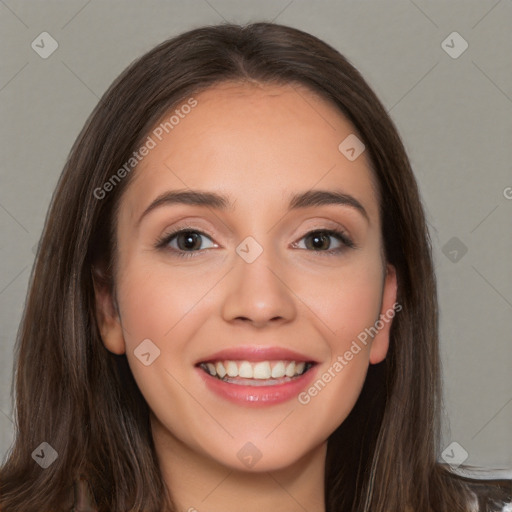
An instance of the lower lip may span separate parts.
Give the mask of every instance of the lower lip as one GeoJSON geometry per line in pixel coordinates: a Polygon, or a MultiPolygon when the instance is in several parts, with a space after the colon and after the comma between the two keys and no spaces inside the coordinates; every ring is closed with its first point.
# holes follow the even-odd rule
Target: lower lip
{"type": "Polygon", "coordinates": [[[219,396],[229,401],[240,405],[259,406],[272,405],[282,403],[296,397],[309,385],[313,378],[316,371],[317,365],[315,365],[302,375],[282,384],[278,384],[265,386],[253,386],[234,384],[228,383],[210,375],[200,368],[196,368],[208,388],[219,396]]]}

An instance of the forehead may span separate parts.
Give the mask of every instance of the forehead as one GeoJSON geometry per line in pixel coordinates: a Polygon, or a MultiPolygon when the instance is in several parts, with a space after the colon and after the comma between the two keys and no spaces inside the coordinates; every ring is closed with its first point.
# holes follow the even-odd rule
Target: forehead
{"type": "Polygon", "coordinates": [[[275,201],[284,201],[284,193],[300,192],[314,188],[343,190],[363,200],[370,217],[378,215],[377,196],[373,173],[366,152],[351,162],[338,148],[347,137],[357,134],[355,128],[334,105],[302,86],[285,85],[222,83],[193,96],[196,104],[193,108],[180,110],[180,104],[171,109],[157,126],[161,127],[174,113],[174,123],[159,131],[160,136],[156,138],[154,129],[149,133],[156,145],[134,170],[131,182],[123,196],[121,207],[129,210],[132,221],[154,197],[166,190],[190,188],[220,192],[232,197],[237,207],[261,208],[275,201]]]}

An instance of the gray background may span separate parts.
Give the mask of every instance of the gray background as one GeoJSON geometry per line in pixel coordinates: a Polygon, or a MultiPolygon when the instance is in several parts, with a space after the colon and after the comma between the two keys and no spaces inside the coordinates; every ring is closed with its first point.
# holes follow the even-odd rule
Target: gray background
{"type": "MultiPolygon", "coordinates": [[[[512,467],[512,314],[511,225],[512,199],[512,1],[342,1],[268,0],[259,2],[218,0],[170,1],[38,1],[0,0],[1,54],[0,96],[1,119],[0,200],[0,331],[0,457],[4,457],[13,439],[11,387],[13,346],[24,303],[29,274],[51,195],[73,142],[91,110],[111,82],[130,62],[168,37],[204,24],[272,20],[310,32],[336,47],[361,71],[387,108],[400,131],[420,185],[431,231],[439,290],[442,352],[445,388],[444,447],[455,441],[470,455],[464,463],[493,469],[512,467]],[[58,42],[58,49],[46,59],[41,58],[30,45],[45,30],[58,42]],[[470,45],[458,58],[449,57],[441,43],[456,30],[470,45]]],[[[448,39],[446,43],[458,50],[461,42],[448,39]]],[[[456,457],[464,453],[458,445],[451,445],[456,457]]]]}

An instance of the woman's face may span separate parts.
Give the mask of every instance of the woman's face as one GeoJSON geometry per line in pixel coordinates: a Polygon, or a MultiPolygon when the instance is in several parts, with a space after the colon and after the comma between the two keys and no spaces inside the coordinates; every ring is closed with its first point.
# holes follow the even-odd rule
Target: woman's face
{"type": "Polygon", "coordinates": [[[109,297],[97,292],[100,328],[106,348],[117,354],[126,353],[133,375],[152,412],[153,435],[161,447],[185,449],[197,456],[205,456],[232,468],[266,471],[286,467],[323,445],[330,434],[344,421],[358,398],[369,364],[382,361],[387,351],[390,316],[397,293],[394,269],[383,262],[378,200],[367,156],[354,138],[354,127],[331,105],[300,86],[217,84],[198,95],[179,111],[171,125],[151,131],[148,154],[142,158],[121,200],[117,221],[118,259],[115,282],[118,311],[108,308],[109,297]],[[374,325],[382,313],[387,318],[378,324],[377,335],[374,325]]]}

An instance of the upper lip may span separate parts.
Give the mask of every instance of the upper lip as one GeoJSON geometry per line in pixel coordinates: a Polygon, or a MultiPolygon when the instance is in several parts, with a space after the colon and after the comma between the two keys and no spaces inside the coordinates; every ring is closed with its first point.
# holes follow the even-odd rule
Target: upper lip
{"type": "Polygon", "coordinates": [[[295,351],[289,349],[278,347],[246,346],[240,346],[221,350],[198,360],[196,364],[214,361],[235,360],[255,362],[277,360],[315,363],[316,361],[310,357],[295,351]]]}

